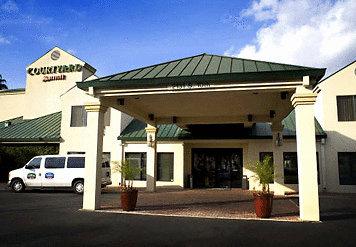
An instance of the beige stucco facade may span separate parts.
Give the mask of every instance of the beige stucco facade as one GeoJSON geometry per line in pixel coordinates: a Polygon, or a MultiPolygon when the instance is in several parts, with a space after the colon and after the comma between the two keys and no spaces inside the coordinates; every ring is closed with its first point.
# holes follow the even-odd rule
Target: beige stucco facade
{"type": "Polygon", "coordinates": [[[2,121],[18,117],[23,115],[24,110],[26,102],[26,97],[25,90],[20,90],[22,91],[4,92],[0,91],[0,103],[1,107],[0,114],[0,121],[2,121]]]}
{"type": "Polygon", "coordinates": [[[315,115],[326,133],[327,133],[327,137],[325,147],[325,175],[327,191],[334,192],[356,192],[356,185],[340,185],[339,182],[338,159],[338,152],[356,152],[356,121],[338,121],[337,102],[337,96],[356,95],[356,62],[354,62],[322,81],[314,91],[318,93],[316,104],[315,115]]]}

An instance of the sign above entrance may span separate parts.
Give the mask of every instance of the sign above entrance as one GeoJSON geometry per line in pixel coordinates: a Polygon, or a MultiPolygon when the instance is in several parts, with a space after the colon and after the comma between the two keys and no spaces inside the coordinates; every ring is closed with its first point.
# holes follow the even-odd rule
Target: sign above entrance
{"type": "Polygon", "coordinates": [[[172,90],[186,90],[200,88],[208,88],[210,87],[210,83],[206,82],[192,83],[191,82],[187,83],[183,82],[184,83],[175,83],[170,86],[172,90]]]}

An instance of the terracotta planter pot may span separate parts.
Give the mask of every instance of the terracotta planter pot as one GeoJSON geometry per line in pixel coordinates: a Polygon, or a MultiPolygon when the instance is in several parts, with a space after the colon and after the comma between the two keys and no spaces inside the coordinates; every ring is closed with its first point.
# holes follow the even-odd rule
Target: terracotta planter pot
{"type": "Polygon", "coordinates": [[[273,194],[255,193],[254,194],[254,201],[256,216],[260,218],[269,218],[271,215],[273,204],[273,194]]]}
{"type": "Polygon", "coordinates": [[[124,191],[122,191],[121,194],[121,206],[124,211],[132,211],[135,209],[137,201],[138,194],[138,190],[134,189],[136,190],[124,191]]]}

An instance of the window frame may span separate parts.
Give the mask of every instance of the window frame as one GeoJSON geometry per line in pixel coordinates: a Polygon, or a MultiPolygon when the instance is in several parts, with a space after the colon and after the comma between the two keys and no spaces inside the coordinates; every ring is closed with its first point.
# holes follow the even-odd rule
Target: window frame
{"type": "MultiPolygon", "coordinates": [[[[85,109],[85,106],[81,105],[75,105],[71,106],[71,114],[70,123],[70,127],[87,127],[87,113],[85,109]],[[81,110],[82,117],[80,121],[76,119],[75,118],[74,108],[75,110],[76,108],[80,108],[81,110]]],[[[76,117],[79,119],[79,116],[76,117]]]]}
{"type": "Polygon", "coordinates": [[[173,182],[174,180],[174,152],[157,152],[157,181],[169,182],[173,182]],[[165,155],[164,154],[172,155],[172,162],[171,167],[167,168],[169,169],[170,178],[166,180],[162,179],[160,175],[160,170],[162,170],[160,166],[160,159],[161,155],[165,155]]]}
{"type": "Polygon", "coordinates": [[[356,95],[338,95],[337,97],[336,95],[337,114],[338,123],[339,122],[347,122],[356,121],[356,95]],[[349,109],[345,106],[347,106],[347,102],[346,101],[342,102],[342,99],[349,99],[350,101],[350,105],[351,109],[349,109]],[[343,104],[345,109],[343,109],[342,110],[343,104]],[[345,114],[343,117],[342,114],[345,114]]]}
{"type": "MultiPolygon", "coordinates": [[[[356,170],[356,152],[337,152],[338,160],[338,167],[339,181],[339,185],[356,185],[356,178],[355,176],[354,181],[352,181],[352,170],[354,169],[356,170]],[[341,169],[340,168],[340,159],[341,159],[340,155],[344,155],[347,154],[352,155],[355,157],[350,156],[349,158],[348,156],[349,162],[352,164],[349,164],[348,170],[351,170],[351,176],[348,174],[349,175],[346,179],[350,179],[351,182],[346,182],[342,182],[341,173],[340,174],[341,169]],[[351,163],[354,161],[355,163],[351,163]],[[355,166],[355,168],[352,167],[355,166]]],[[[343,181],[344,181],[345,178],[343,178],[343,181]]]]}
{"type": "Polygon", "coordinates": [[[44,163],[44,168],[47,169],[64,169],[66,165],[66,157],[62,156],[60,157],[46,157],[44,163]],[[63,167],[47,167],[47,163],[46,165],[48,159],[62,159],[64,160],[63,165],[63,167]]]}
{"type": "Polygon", "coordinates": [[[66,166],[66,168],[71,169],[81,169],[85,168],[85,155],[84,157],[76,156],[70,156],[72,157],[67,157],[66,166]],[[69,163],[70,159],[75,159],[73,158],[77,159],[79,158],[84,160],[84,163],[83,167],[69,167],[69,163]]]}
{"type": "Polygon", "coordinates": [[[127,160],[129,158],[126,156],[136,154],[136,155],[140,155],[140,166],[141,170],[139,176],[138,174],[139,178],[140,179],[136,179],[135,177],[134,181],[146,181],[147,179],[146,173],[147,165],[147,153],[145,152],[125,152],[125,160],[127,160]]]}
{"type": "Polygon", "coordinates": [[[41,167],[42,157],[35,157],[32,159],[26,164],[25,169],[31,169],[29,168],[34,169],[40,169],[41,167]],[[38,160],[38,159],[40,160],[38,168],[37,166],[35,166],[31,165],[31,162],[35,161],[33,160],[38,160]]]}
{"type": "MultiPolygon", "coordinates": [[[[298,169],[298,153],[296,152],[283,152],[283,168],[284,184],[298,185],[299,184],[298,169]],[[286,182],[285,169],[285,155],[288,154],[292,154],[290,153],[296,154],[296,158],[297,174],[297,183],[292,183],[286,182]]],[[[316,152],[317,166],[317,177],[318,185],[320,185],[320,177],[319,160],[319,154],[320,153],[316,152]]]]}

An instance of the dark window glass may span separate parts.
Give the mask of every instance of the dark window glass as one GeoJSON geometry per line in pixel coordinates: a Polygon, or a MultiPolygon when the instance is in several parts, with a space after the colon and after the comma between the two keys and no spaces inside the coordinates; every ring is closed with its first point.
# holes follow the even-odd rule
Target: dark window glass
{"type": "Polygon", "coordinates": [[[35,169],[39,169],[40,167],[41,162],[42,158],[35,158],[31,160],[26,166],[28,168],[35,169]]]}
{"type": "Polygon", "coordinates": [[[298,184],[298,170],[297,157],[297,153],[295,152],[285,152],[284,154],[283,152],[284,174],[284,183],[287,184],[298,184]]]}
{"type": "Polygon", "coordinates": [[[46,158],[45,163],[45,168],[64,168],[65,164],[65,157],[49,157],[51,158],[46,158]]]}
{"type": "Polygon", "coordinates": [[[85,166],[85,157],[68,157],[67,164],[67,168],[84,168],[85,166]]]}
{"type": "MultiPolygon", "coordinates": [[[[297,152],[285,152],[284,154],[283,152],[284,166],[284,183],[287,184],[298,184],[298,169],[297,152]]],[[[317,174],[318,184],[320,183],[319,172],[319,161],[318,152],[316,153],[317,163],[317,174]]]]}
{"type": "Polygon", "coordinates": [[[111,153],[109,152],[103,152],[102,159],[102,168],[110,168],[111,153]]]}
{"type": "Polygon", "coordinates": [[[85,153],[86,152],[78,151],[69,151],[66,153],[70,155],[71,154],[79,154],[84,155],[85,153]]]}
{"type": "Polygon", "coordinates": [[[125,159],[130,162],[130,164],[141,168],[141,172],[135,178],[135,180],[140,180],[145,181],[146,179],[146,153],[125,153],[125,159]]]}
{"type": "Polygon", "coordinates": [[[339,152],[338,155],[339,176],[339,179],[340,185],[356,185],[356,152],[339,152]]]}
{"type": "Polygon", "coordinates": [[[157,180],[160,181],[173,181],[174,163],[174,153],[157,153],[157,180]]]}
{"type": "Polygon", "coordinates": [[[111,112],[111,108],[107,108],[107,109],[104,115],[104,126],[110,126],[111,112]]]}
{"type": "Polygon", "coordinates": [[[352,95],[354,96],[337,96],[337,107],[338,117],[338,121],[356,121],[356,95],[352,95]]]}
{"type": "MultiPolygon", "coordinates": [[[[273,166],[273,152],[260,152],[259,155],[259,160],[262,162],[266,156],[270,156],[271,157],[271,161],[269,162],[271,162],[271,166],[273,166]]],[[[274,182],[273,178],[270,182],[269,180],[269,183],[273,183],[274,182]]]]}
{"type": "Polygon", "coordinates": [[[84,106],[72,106],[71,111],[71,121],[70,126],[73,127],[83,127],[87,126],[87,113],[84,106]]]}

